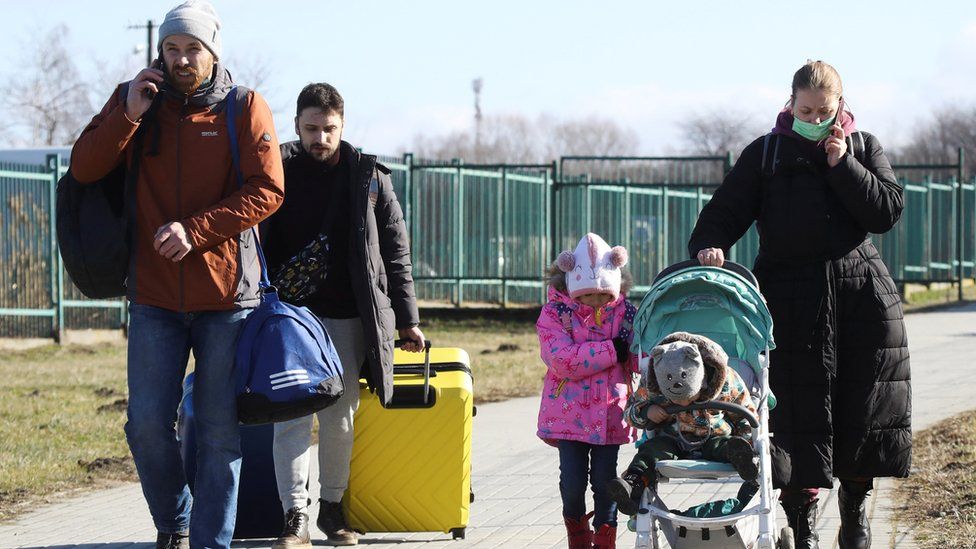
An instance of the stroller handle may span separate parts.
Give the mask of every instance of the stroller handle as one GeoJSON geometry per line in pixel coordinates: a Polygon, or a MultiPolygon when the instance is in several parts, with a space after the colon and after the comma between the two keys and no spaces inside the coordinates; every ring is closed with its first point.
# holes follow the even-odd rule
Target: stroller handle
{"type": "Polygon", "coordinates": [[[759,429],[759,420],[750,410],[740,405],[728,402],[710,400],[708,401],[692,403],[686,406],[674,405],[668,406],[663,409],[669,414],[673,414],[684,411],[701,410],[711,409],[724,411],[736,414],[744,417],[753,428],[759,429]]]}
{"type": "MultiPolygon", "coordinates": [[[[742,265],[728,260],[726,260],[721,268],[728,270],[744,278],[754,286],[758,287],[758,282],[754,275],[749,269],[742,265]]],[[[692,259],[680,262],[669,266],[660,272],[655,278],[655,282],[677,271],[691,267],[701,266],[697,259],[692,259]]]]}

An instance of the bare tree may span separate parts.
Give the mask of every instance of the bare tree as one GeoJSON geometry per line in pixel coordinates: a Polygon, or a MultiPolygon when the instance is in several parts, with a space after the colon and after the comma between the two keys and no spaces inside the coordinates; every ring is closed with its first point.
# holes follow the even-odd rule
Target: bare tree
{"type": "MultiPolygon", "coordinates": [[[[544,157],[551,159],[566,155],[620,156],[636,154],[639,138],[633,129],[623,127],[612,120],[595,116],[579,119],[554,121],[549,131],[550,139],[542,141],[545,146],[544,157]]],[[[547,124],[541,124],[545,128],[547,124]]]]}
{"type": "Polygon", "coordinates": [[[892,155],[895,161],[902,163],[934,163],[951,164],[958,161],[958,148],[962,147],[966,154],[965,165],[966,173],[970,175],[976,174],[976,105],[968,106],[946,106],[936,110],[929,121],[920,125],[907,145],[895,149],[892,155]]]}
{"type": "Polygon", "coordinates": [[[748,144],[767,130],[754,116],[743,112],[716,109],[693,115],[678,124],[687,153],[714,156],[723,155],[730,151],[737,154],[748,144]]]}
{"type": "Polygon", "coordinates": [[[523,115],[494,115],[484,117],[481,123],[480,139],[476,139],[473,129],[456,130],[439,136],[415,135],[412,149],[418,157],[442,160],[461,158],[470,163],[547,163],[563,155],[574,154],[597,155],[627,155],[636,153],[638,141],[636,133],[632,130],[621,126],[612,120],[593,116],[576,120],[561,120],[550,116],[542,115],[533,120],[523,115]]]}
{"type": "Polygon", "coordinates": [[[269,84],[273,81],[274,75],[273,64],[265,54],[247,54],[237,57],[231,58],[226,66],[232,72],[235,83],[243,85],[258,91],[266,97],[276,90],[269,84]]]}
{"type": "Polygon", "coordinates": [[[274,63],[265,53],[240,52],[222,62],[231,74],[235,83],[252,89],[260,93],[268,104],[276,121],[276,129],[279,136],[292,131],[291,116],[284,116],[293,110],[293,98],[297,96],[299,90],[294,90],[289,99],[283,99],[280,87],[274,84],[276,75],[274,63]]]}
{"type": "Polygon", "coordinates": [[[45,37],[29,41],[30,48],[23,57],[24,61],[14,76],[8,76],[0,87],[0,104],[5,112],[5,117],[13,128],[14,132],[4,132],[5,139],[10,145],[33,146],[63,146],[73,142],[94,112],[90,95],[91,88],[85,81],[68,51],[67,42],[69,32],[66,26],[60,25],[49,31],[45,37]]]}

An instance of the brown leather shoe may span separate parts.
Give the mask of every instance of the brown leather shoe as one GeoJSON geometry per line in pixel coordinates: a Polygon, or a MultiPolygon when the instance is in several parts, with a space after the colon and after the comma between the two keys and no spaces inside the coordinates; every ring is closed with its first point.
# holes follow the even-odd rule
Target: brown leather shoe
{"type": "Polygon", "coordinates": [[[189,549],[189,536],[188,532],[184,532],[173,534],[166,534],[159,532],[157,534],[156,549],[189,549]]]}
{"type": "Polygon", "coordinates": [[[343,512],[341,502],[330,502],[320,499],[320,510],[317,522],[317,526],[322,532],[326,534],[329,544],[335,546],[350,546],[358,544],[358,534],[349,527],[343,512]]]}
{"type": "Polygon", "coordinates": [[[287,512],[285,519],[285,524],[281,536],[272,544],[272,549],[312,549],[308,527],[308,516],[304,509],[298,507],[294,507],[287,512]]]}

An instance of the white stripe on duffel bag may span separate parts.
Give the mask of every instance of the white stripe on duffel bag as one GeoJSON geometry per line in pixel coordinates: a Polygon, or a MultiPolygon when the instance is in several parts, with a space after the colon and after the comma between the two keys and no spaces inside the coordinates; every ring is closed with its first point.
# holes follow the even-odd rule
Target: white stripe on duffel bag
{"type": "Polygon", "coordinates": [[[306,377],[303,379],[298,379],[294,381],[289,382],[278,385],[274,385],[270,388],[273,390],[276,390],[298,385],[303,385],[308,383],[311,381],[306,377]]]}
{"type": "Polygon", "coordinates": [[[296,369],[292,370],[289,370],[269,375],[269,379],[273,381],[277,378],[288,377],[298,374],[306,375],[307,377],[308,372],[303,369],[296,369]]]}

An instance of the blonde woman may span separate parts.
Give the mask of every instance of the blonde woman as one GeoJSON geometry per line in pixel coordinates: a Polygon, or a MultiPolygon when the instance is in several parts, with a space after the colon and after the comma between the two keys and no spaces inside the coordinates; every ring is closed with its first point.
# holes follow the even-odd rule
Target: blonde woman
{"type": "Polygon", "coordinates": [[[773,316],[776,348],[771,357],[770,383],[780,402],[771,414],[774,484],[783,489],[781,500],[799,547],[819,547],[815,526],[818,488],[832,488],[834,476],[840,480],[839,502],[842,521],[839,533],[840,548],[869,548],[871,536],[864,503],[876,477],[907,477],[911,459],[909,354],[899,293],[868,234],[887,232],[898,220],[903,208],[903,194],[877,137],[856,130],[853,114],[845,108],[841,78],[834,68],[820,60],[803,65],[794,75],[790,100],[771,133],[748,145],[700,215],[689,242],[689,252],[704,265],[721,266],[729,248],[757,221],[761,241],[754,269],[773,316]]]}

